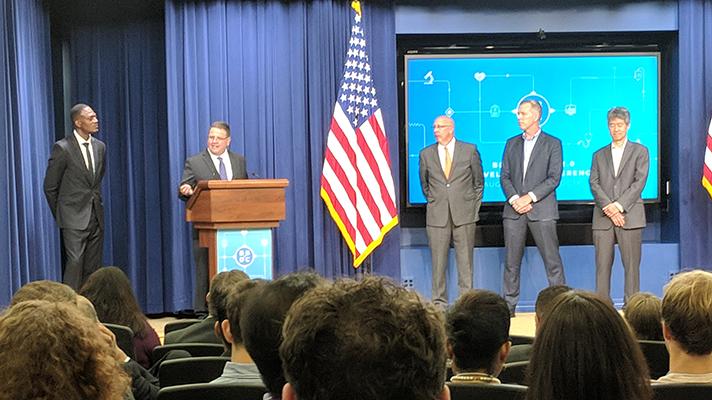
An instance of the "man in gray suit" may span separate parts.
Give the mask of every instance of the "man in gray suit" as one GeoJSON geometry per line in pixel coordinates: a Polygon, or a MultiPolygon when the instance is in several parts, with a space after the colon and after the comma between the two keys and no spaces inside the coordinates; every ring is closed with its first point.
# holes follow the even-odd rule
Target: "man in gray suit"
{"type": "Polygon", "coordinates": [[[562,148],[560,140],[541,131],[540,124],[542,109],[539,102],[532,100],[525,100],[518,106],[517,117],[522,133],[511,138],[507,141],[503,156],[500,179],[500,183],[506,199],[503,211],[503,223],[506,254],[504,276],[504,294],[512,316],[514,315],[520,292],[520,276],[521,262],[525,248],[527,227],[531,232],[545,265],[549,285],[565,284],[565,276],[560,255],[556,226],[558,216],[558,206],[555,191],[560,182],[562,171],[562,148]]]}
{"type": "MultiPolygon", "coordinates": [[[[229,123],[222,121],[216,121],[211,124],[208,134],[207,149],[187,159],[185,163],[183,174],[179,188],[179,198],[184,201],[188,200],[193,194],[198,181],[205,180],[224,180],[247,179],[246,164],[244,157],[238,154],[228,150],[231,140],[229,123]]],[[[206,248],[201,248],[198,243],[198,231],[193,229],[193,250],[195,262],[194,303],[194,311],[202,312],[206,310],[205,298],[208,291],[208,254],[206,248]]]]}
{"type": "Polygon", "coordinates": [[[456,252],[459,294],[472,287],[473,255],[476,223],[479,219],[479,214],[484,185],[482,165],[476,145],[456,140],[454,136],[454,120],[447,116],[438,116],[433,124],[434,134],[437,142],[421,150],[419,158],[419,168],[421,187],[427,202],[426,228],[430,245],[432,262],[432,300],[435,304],[443,307],[447,305],[446,272],[451,238],[456,252]]]}
{"type": "Polygon", "coordinates": [[[51,211],[61,231],[65,257],[64,264],[63,282],[77,291],[89,275],[101,266],[103,258],[104,213],[101,192],[101,184],[105,169],[105,144],[92,136],[98,132],[99,126],[97,115],[88,105],[79,103],[69,110],[74,130],[53,145],[44,180],[44,192],[51,211]]]}
{"type": "Polygon", "coordinates": [[[618,242],[625,273],[624,298],[626,304],[630,296],[639,291],[639,269],[641,257],[642,230],[646,225],[645,212],[641,194],[645,186],[649,170],[649,154],[647,148],[640,144],[628,141],[627,134],[630,124],[630,113],[625,107],[615,107],[608,111],[607,120],[612,143],[594,152],[589,181],[595,202],[592,225],[596,259],[596,292],[603,297],[609,297],[611,271],[614,258],[614,244],[618,242]]]}

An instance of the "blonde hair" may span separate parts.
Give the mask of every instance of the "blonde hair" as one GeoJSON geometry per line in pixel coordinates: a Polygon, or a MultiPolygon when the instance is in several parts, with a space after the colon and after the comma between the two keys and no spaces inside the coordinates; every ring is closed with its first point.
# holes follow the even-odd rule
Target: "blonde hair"
{"type": "Polygon", "coordinates": [[[705,355],[712,353],[712,273],[700,270],[695,270],[677,275],[665,286],[662,304],[662,318],[674,338],[688,354],[705,355]]]}
{"type": "Polygon", "coordinates": [[[10,307],[0,318],[0,397],[16,399],[70,400],[121,400],[129,389],[129,378],[114,358],[109,344],[101,335],[94,322],[84,317],[75,305],[67,303],[54,303],[33,299],[10,307]]]}

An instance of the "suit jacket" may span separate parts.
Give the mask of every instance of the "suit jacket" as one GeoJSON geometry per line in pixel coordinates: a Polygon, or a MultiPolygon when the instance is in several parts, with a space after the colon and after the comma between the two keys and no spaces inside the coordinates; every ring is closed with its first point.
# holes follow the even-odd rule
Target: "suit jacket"
{"type": "Polygon", "coordinates": [[[515,211],[508,201],[514,195],[522,196],[530,192],[536,196],[537,200],[532,206],[532,210],[524,215],[531,221],[548,220],[556,220],[559,216],[555,190],[560,182],[563,168],[562,163],[562,146],[560,140],[541,131],[531,154],[528,165],[525,179],[523,179],[524,140],[521,133],[509,139],[506,144],[504,152],[500,176],[500,183],[506,198],[502,218],[517,219],[523,216],[515,211]]]}
{"type": "Polygon", "coordinates": [[[457,226],[470,223],[476,223],[479,219],[479,211],[483,194],[484,182],[482,166],[480,155],[475,145],[457,140],[454,147],[452,164],[449,179],[445,178],[438,153],[438,144],[436,143],[421,150],[419,160],[420,177],[421,187],[427,201],[427,226],[444,227],[448,221],[448,213],[452,214],[453,223],[457,226]]]}
{"type": "Polygon", "coordinates": [[[104,219],[103,204],[101,194],[101,184],[105,170],[105,154],[106,148],[103,142],[93,137],[91,141],[93,152],[92,156],[95,166],[95,173],[90,172],[87,168],[82,153],[83,149],[71,131],[66,137],[53,144],[44,180],[44,193],[49,206],[60,229],[74,229],[81,230],[86,229],[89,224],[93,207],[96,213],[100,228],[104,228],[104,219]]]}
{"type": "MultiPolygon", "coordinates": [[[[201,152],[187,159],[185,163],[183,174],[179,187],[186,183],[193,187],[201,180],[220,180],[220,176],[210,156],[210,152],[206,149],[201,152]]],[[[227,149],[230,160],[232,171],[232,179],[247,179],[246,164],[244,157],[227,149]]],[[[183,196],[179,191],[179,198],[185,201],[190,197],[183,196]]]]}
{"type": "Polygon", "coordinates": [[[165,335],[164,342],[166,344],[183,343],[208,343],[223,344],[222,340],[217,337],[214,330],[215,318],[211,316],[208,316],[201,321],[187,327],[175,331],[169,332],[165,335]]]}
{"type": "Polygon", "coordinates": [[[602,209],[609,204],[617,201],[624,209],[625,223],[623,229],[632,229],[645,227],[646,223],[644,207],[641,194],[646,183],[649,170],[649,154],[647,148],[640,144],[628,141],[624,149],[617,176],[614,173],[611,145],[607,145],[594,152],[589,180],[591,191],[594,197],[595,205],[593,212],[592,228],[606,230],[613,226],[611,219],[606,216],[602,209]]]}

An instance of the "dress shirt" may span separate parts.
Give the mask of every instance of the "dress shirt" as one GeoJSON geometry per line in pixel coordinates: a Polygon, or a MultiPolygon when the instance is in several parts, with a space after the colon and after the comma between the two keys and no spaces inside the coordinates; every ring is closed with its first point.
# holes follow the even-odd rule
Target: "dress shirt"
{"type": "Polygon", "coordinates": [[[451,162],[454,162],[454,150],[456,139],[453,137],[448,144],[444,145],[438,144],[438,153],[442,170],[445,171],[445,158],[446,156],[445,151],[449,152],[451,162]]]}
{"type": "Polygon", "coordinates": [[[228,151],[224,151],[222,155],[216,155],[208,150],[211,158],[214,164],[216,171],[219,171],[219,166],[220,162],[217,157],[221,157],[226,170],[226,180],[232,180],[233,176],[233,170],[232,172],[231,162],[228,151]]]}
{"type": "Polygon", "coordinates": [[[84,162],[85,166],[89,166],[89,163],[85,149],[84,143],[88,143],[88,149],[92,156],[92,162],[91,171],[94,172],[96,171],[95,164],[93,148],[91,138],[92,140],[91,134],[87,140],[83,139],[75,129],[73,133],[78,142],[84,162]]]}

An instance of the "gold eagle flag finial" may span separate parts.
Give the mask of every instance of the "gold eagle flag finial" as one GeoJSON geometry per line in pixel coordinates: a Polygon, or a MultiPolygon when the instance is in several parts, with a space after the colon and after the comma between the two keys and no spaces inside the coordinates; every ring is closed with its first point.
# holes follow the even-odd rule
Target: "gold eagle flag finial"
{"type": "Polygon", "coordinates": [[[361,8],[360,1],[356,0],[351,2],[351,6],[356,12],[360,17],[361,14],[361,8]]]}

